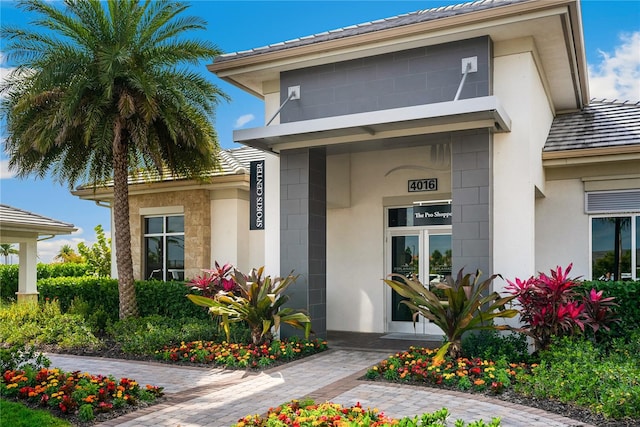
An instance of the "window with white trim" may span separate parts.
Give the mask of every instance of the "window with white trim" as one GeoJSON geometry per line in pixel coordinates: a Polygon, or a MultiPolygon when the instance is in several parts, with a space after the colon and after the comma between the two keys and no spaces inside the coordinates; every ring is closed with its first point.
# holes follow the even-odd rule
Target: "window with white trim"
{"type": "Polygon", "coordinates": [[[157,216],[147,216],[143,218],[144,226],[144,258],[145,278],[167,281],[175,280],[184,281],[184,215],[159,215],[157,216]]]}
{"type": "Polygon", "coordinates": [[[585,208],[586,213],[591,214],[591,279],[596,280],[640,280],[640,190],[626,190],[624,191],[613,191],[591,192],[586,193],[585,208]]]}

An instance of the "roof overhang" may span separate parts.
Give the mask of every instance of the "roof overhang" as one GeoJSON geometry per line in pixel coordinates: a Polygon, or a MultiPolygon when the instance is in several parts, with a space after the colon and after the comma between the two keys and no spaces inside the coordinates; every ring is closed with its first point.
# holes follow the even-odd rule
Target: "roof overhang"
{"type": "Polygon", "coordinates": [[[547,151],[542,153],[543,165],[546,168],[562,167],[599,164],[628,161],[638,162],[640,165],[640,144],[635,145],[604,147],[600,148],[580,149],[567,150],[547,151]]]}
{"type": "Polygon", "coordinates": [[[468,99],[346,115],[307,120],[255,128],[237,130],[233,132],[234,141],[267,151],[276,152],[286,149],[335,145],[356,142],[363,142],[463,130],[488,129],[493,132],[509,132],[511,128],[511,120],[495,95],[468,99]]]}
{"type": "Polygon", "coordinates": [[[13,223],[4,221],[0,223],[0,243],[17,243],[33,239],[38,239],[42,236],[51,237],[58,235],[64,235],[73,233],[78,230],[73,226],[40,226],[32,224],[13,223]]]}
{"type": "Polygon", "coordinates": [[[8,205],[0,205],[0,243],[18,243],[35,240],[43,236],[52,237],[56,235],[71,234],[77,230],[73,224],[60,221],[20,209],[12,207],[8,205]]]}
{"type": "MultiPolygon", "coordinates": [[[[175,192],[182,192],[196,190],[207,190],[211,191],[233,189],[244,190],[249,191],[249,178],[247,173],[241,174],[216,176],[204,181],[181,179],[163,180],[144,182],[130,182],[128,190],[129,196],[135,196],[147,194],[175,192]]],[[[70,192],[75,196],[85,200],[91,200],[97,203],[110,203],[114,200],[113,185],[94,187],[89,186],[78,188],[70,192]]]]}
{"type": "Polygon", "coordinates": [[[266,93],[267,83],[277,81],[281,72],[414,48],[488,35],[495,43],[529,37],[533,40],[540,58],[541,71],[549,84],[548,92],[555,111],[568,111],[581,108],[589,102],[586,57],[584,51],[583,33],[578,0],[532,0],[393,28],[278,50],[258,50],[255,55],[217,58],[213,64],[208,65],[208,69],[222,79],[262,99],[266,93]]]}

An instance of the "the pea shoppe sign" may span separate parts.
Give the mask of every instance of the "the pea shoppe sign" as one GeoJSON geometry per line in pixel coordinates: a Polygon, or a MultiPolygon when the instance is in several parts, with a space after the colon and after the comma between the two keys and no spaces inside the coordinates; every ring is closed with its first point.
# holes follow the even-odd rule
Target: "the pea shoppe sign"
{"type": "Polygon", "coordinates": [[[388,212],[388,227],[404,227],[423,226],[452,225],[452,211],[450,203],[428,202],[424,202],[424,204],[418,204],[411,207],[394,208],[390,208],[388,212]]]}

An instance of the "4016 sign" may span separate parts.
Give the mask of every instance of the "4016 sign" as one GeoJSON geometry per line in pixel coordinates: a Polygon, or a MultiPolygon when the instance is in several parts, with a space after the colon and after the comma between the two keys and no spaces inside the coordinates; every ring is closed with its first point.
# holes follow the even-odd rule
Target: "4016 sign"
{"type": "Polygon", "coordinates": [[[427,178],[429,179],[408,180],[408,192],[418,192],[433,191],[437,191],[438,187],[438,182],[437,178],[427,178]]]}

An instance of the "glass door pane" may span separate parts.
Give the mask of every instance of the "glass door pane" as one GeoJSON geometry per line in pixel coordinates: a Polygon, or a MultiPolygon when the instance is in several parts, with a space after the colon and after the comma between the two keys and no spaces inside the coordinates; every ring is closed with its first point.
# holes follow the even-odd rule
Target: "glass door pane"
{"type": "Polygon", "coordinates": [[[180,281],[184,280],[184,236],[178,235],[174,236],[167,236],[166,240],[167,242],[167,275],[166,280],[176,280],[180,281]]]}
{"type": "Polygon", "coordinates": [[[445,280],[445,277],[451,275],[452,263],[451,234],[428,234],[429,261],[428,265],[429,271],[429,283],[430,289],[439,295],[438,290],[433,286],[445,280]]]}
{"type": "MultiPolygon", "coordinates": [[[[419,279],[419,260],[420,242],[419,235],[405,235],[397,236],[391,236],[391,272],[404,275],[409,278],[414,278],[419,279]]],[[[410,309],[405,305],[400,303],[404,298],[392,290],[392,294],[391,301],[392,305],[391,312],[391,321],[397,321],[412,322],[412,317],[410,309]]]]}
{"type": "Polygon", "coordinates": [[[145,252],[146,256],[145,263],[145,277],[147,280],[152,279],[163,280],[163,252],[162,237],[145,237],[145,252]]]}

